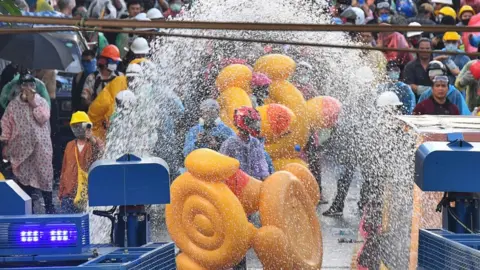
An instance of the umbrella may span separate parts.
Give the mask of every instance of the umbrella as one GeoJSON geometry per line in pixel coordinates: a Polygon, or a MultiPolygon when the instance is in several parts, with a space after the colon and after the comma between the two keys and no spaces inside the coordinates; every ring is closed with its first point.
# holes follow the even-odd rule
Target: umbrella
{"type": "Polygon", "coordinates": [[[47,33],[29,33],[27,34],[6,34],[0,35],[0,58],[10,61],[24,68],[35,69],[52,69],[65,70],[70,63],[74,60],[72,56],[71,48],[56,38],[47,33]]]}

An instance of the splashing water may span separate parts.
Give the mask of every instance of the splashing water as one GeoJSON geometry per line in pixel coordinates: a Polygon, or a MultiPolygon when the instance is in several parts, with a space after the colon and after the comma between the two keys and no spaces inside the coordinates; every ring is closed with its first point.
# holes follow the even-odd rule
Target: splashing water
{"type": "MultiPolygon", "coordinates": [[[[395,197],[389,207],[391,214],[390,227],[382,240],[382,258],[389,258],[395,269],[407,269],[412,202],[414,137],[398,131],[399,123],[388,113],[377,111],[375,107],[376,85],[385,77],[383,71],[378,70],[378,63],[371,56],[375,53],[341,49],[286,46],[276,46],[273,51],[289,55],[297,62],[306,61],[313,67],[314,75],[311,79],[317,95],[328,95],[339,99],[343,104],[343,110],[337,128],[337,137],[333,138],[333,149],[327,149],[324,154],[331,155],[339,164],[346,158],[353,160],[366,171],[372,187],[370,197],[395,197]]],[[[119,113],[117,121],[112,124],[107,137],[108,142],[104,158],[114,159],[127,152],[143,156],[158,156],[166,160],[172,173],[179,165],[170,166],[183,144],[183,135],[198,119],[198,105],[204,98],[217,96],[213,80],[220,69],[213,67],[206,77],[205,72],[210,63],[216,63],[225,58],[236,58],[247,59],[250,65],[263,54],[266,44],[164,37],[151,43],[154,52],[150,59],[156,66],[146,70],[133,88],[137,98],[137,105],[119,113]],[[175,110],[175,94],[180,97],[185,107],[185,114],[182,120],[180,110],[175,110]],[[171,134],[173,121],[177,121],[177,134],[171,134]]],[[[322,11],[326,4],[299,0],[284,1],[198,0],[193,8],[178,20],[195,21],[295,23],[328,24],[330,17],[322,11]]],[[[349,36],[340,32],[277,32],[190,30],[167,30],[172,33],[281,40],[350,45],[356,45],[349,36]]],[[[110,221],[91,215],[92,243],[109,243],[110,221]]],[[[152,222],[154,240],[166,236],[162,206],[154,206],[152,222]]]]}

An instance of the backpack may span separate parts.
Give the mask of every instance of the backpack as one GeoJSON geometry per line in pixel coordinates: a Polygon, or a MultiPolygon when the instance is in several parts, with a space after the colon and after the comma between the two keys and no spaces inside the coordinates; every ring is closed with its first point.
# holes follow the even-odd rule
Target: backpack
{"type": "Polygon", "coordinates": [[[100,71],[96,71],[93,73],[95,77],[95,81],[94,83],[92,100],[94,100],[97,96],[97,90],[101,83],[102,85],[102,89],[110,82],[118,76],[120,76],[120,72],[116,70],[115,69],[114,74],[117,75],[106,80],[102,80],[101,77],[98,76],[99,72],[100,71]]]}

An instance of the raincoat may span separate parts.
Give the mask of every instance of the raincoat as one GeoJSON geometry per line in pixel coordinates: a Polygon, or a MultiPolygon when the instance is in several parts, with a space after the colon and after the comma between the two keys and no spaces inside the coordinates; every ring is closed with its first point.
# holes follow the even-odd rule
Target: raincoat
{"type": "MultiPolygon", "coordinates": [[[[126,76],[117,76],[117,77],[105,86],[105,87],[97,96],[90,106],[88,111],[88,115],[93,124],[92,131],[94,136],[104,141],[106,137],[106,130],[110,119],[115,109],[115,98],[118,93],[123,90],[126,90],[128,86],[126,76]]],[[[136,59],[129,63],[140,63],[146,61],[146,59],[142,58],[140,59],[136,59]]]]}
{"type": "MultiPolygon", "coordinates": [[[[459,110],[461,115],[471,115],[471,111],[470,111],[464,98],[460,92],[452,85],[449,85],[449,89],[447,93],[447,97],[449,101],[457,106],[459,110]]],[[[418,103],[422,102],[422,101],[431,97],[432,93],[432,89],[430,86],[429,89],[424,92],[420,97],[418,103]]]]}
{"type": "Polygon", "coordinates": [[[269,174],[268,165],[266,161],[264,145],[257,139],[249,135],[249,140],[246,142],[242,140],[237,136],[233,136],[226,140],[222,145],[220,151],[221,153],[236,159],[240,162],[240,169],[249,175],[257,179],[265,179],[269,174]]]}
{"type": "MultiPolygon", "coordinates": [[[[382,42],[384,47],[388,48],[392,48],[409,49],[409,45],[405,38],[402,34],[397,32],[393,32],[388,35],[381,33],[378,36],[378,40],[382,42]]],[[[413,60],[413,58],[411,54],[407,52],[387,51],[389,52],[383,52],[388,61],[395,61],[402,66],[413,60]]]]}
{"type": "MultiPolygon", "coordinates": [[[[0,97],[0,104],[3,108],[7,108],[7,106],[11,100],[13,100],[19,92],[19,89],[17,84],[19,77],[18,73],[12,81],[11,81],[3,87],[0,97]]],[[[50,97],[45,85],[42,81],[36,78],[35,77],[36,89],[37,93],[46,100],[48,107],[50,107],[51,106],[50,97]]]]}
{"type": "Polygon", "coordinates": [[[22,101],[19,95],[9,103],[1,121],[2,131],[2,136],[7,143],[3,150],[4,158],[9,160],[12,165],[13,172],[18,181],[23,185],[39,189],[43,191],[52,191],[53,176],[52,155],[52,144],[50,136],[50,127],[49,123],[50,113],[50,109],[45,99],[36,94],[33,101],[38,105],[34,108],[27,102],[22,101]]]}
{"type": "Polygon", "coordinates": [[[480,104],[480,100],[478,92],[477,92],[480,87],[479,82],[474,79],[470,71],[470,67],[473,62],[478,60],[472,60],[467,63],[463,68],[457,78],[455,82],[455,87],[461,91],[465,91],[465,99],[469,110],[472,111],[480,104]]]}
{"type": "Polygon", "coordinates": [[[393,91],[398,96],[400,100],[403,104],[402,111],[403,114],[407,115],[411,115],[416,105],[416,99],[415,95],[411,89],[408,85],[402,82],[389,82],[391,83],[386,83],[379,85],[378,89],[378,93],[380,94],[387,91],[393,91]]]}
{"type": "MultiPolygon", "coordinates": [[[[208,148],[208,145],[204,144],[197,144],[197,138],[199,133],[205,132],[204,126],[201,122],[190,129],[187,134],[185,140],[183,152],[184,158],[194,150],[200,148],[208,148]]],[[[218,142],[221,144],[230,137],[235,135],[234,131],[223,123],[220,119],[215,120],[215,125],[209,133],[209,135],[216,137],[218,142]]]]}
{"type": "MultiPolygon", "coordinates": [[[[449,59],[453,60],[453,62],[457,65],[460,70],[462,70],[465,65],[470,61],[470,58],[466,55],[449,55],[449,59]]],[[[451,74],[448,75],[450,83],[454,83],[456,78],[451,74]]],[[[443,54],[433,54],[433,56],[434,58],[441,55],[443,54]]],[[[463,52],[462,50],[458,49],[457,48],[457,52],[463,52]]],[[[445,47],[442,51],[446,51],[445,47]]],[[[445,64],[446,61],[441,61],[445,64]]]]}

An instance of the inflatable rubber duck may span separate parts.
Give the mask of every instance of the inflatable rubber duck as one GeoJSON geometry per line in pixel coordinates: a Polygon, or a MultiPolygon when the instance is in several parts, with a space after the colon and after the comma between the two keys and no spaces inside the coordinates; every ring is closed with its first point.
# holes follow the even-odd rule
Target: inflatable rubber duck
{"type": "Polygon", "coordinates": [[[301,92],[291,83],[287,79],[295,72],[296,64],[290,57],[278,54],[270,54],[262,57],[257,60],[252,71],[248,66],[240,64],[232,64],[221,70],[216,80],[216,85],[220,93],[218,100],[221,108],[220,113],[222,121],[234,130],[233,114],[236,109],[242,106],[253,106],[250,97],[252,93],[251,84],[254,72],[266,75],[271,81],[268,90],[268,95],[263,102],[265,105],[255,108],[260,112],[262,119],[262,136],[266,139],[265,148],[272,158],[275,169],[279,170],[289,163],[297,163],[307,166],[305,162],[299,158],[299,150],[303,149],[312,131],[331,127],[336,123],[341,105],[335,98],[319,96],[306,101],[301,92]]]}
{"type": "Polygon", "coordinates": [[[166,208],[166,221],[169,234],[181,251],[176,260],[178,270],[229,269],[240,262],[250,248],[253,247],[265,269],[320,269],[322,262],[322,242],[320,226],[315,207],[320,197],[315,179],[305,166],[297,164],[286,165],[285,170],[276,172],[262,182],[249,176],[239,169],[240,164],[237,160],[208,149],[199,149],[190,153],[185,160],[185,165],[188,171],[176,179],[171,186],[171,202],[166,208]],[[260,212],[262,227],[258,229],[248,222],[247,215],[256,211],[260,212]]]}

